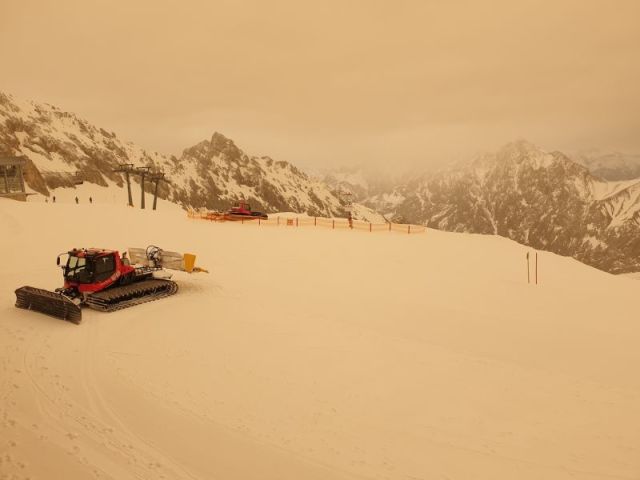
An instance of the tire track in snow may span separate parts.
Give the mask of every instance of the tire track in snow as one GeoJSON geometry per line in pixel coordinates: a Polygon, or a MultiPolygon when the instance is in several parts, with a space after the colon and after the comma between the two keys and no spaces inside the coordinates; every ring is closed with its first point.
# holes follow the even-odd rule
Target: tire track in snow
{"type": "Polygon", "coordinates": [[[116,425],[118,434],[114,428],[110,426],[110,432],[116,437],[120,434],[124,436],[117,448],[120,453],[132,460],[133,464],[143,468],[148,472],[151,478],[165,478],[198,479],[191,472],[165,452],[160,450],[129,427],[124,419],[110,406],[108,401],[103,394],[97,381],[98,375],[96,366],[97,362],[100,328],[101,322],[92,323],[88,333],[88,337],[83,354],[83,366],[82,385],[95,412],[99,413],[101,418],[108,418],[110,424],[116,425]],[[138,462],[137,455],[133,453],[134,448],[138,449],[145,458],[142,462],[138,462]],[[167,475],[157,472],[158,467],[168,470],[167,475]]]}
{"type": "MultiPolygon", "coordinates": [[[[107,404],[98,392],[95,382],[92,363],[95,352],[92,335],[93,328],[84,323],[87,333],[79,337],[82,342],[82,348],[78,348],[78,358],[68,364],[73,368],[82,365],[79,385],[89,401],[89,408],[83,406],[76,392],[70,393],[70,387],[56,379],[72,377],[78,370],[56,370],[52,364],[46,365],[39,361],[48,358],[41,353],[49,345],[50,335],[31,338],[22,355],[22,366],[31,385],[35,392],[34,399],[50,437],[40,435],[41,440],[68,447],[68,453],[72,454],[75,460],[92,471],[97,478],[124,478],[119,475],[115,477],[96,465],[101,465],[104,461],[92,462],[90,457],[116,455],[125,458],[124,463],[138,472],[126,472],[131,478],[165,478],[156,469],[149,466],[158,466],[158,455],[150,445],[125,427],[111,411],[100,406],[107,404]],[[78,437],[84,440],[83,445],[91,445],[87,452],[83,452],[77,441],[78,437]],[[56,371],[55,377],[47,378],[43,371],[56,371]],[[114,428],[114,424],[122,429],[114,428]]],[[[73,345],[69,345],[68,332],[62,329],[58,343],[73,350],[73,345]]],[[[189,474],[176,467],[169,478],[192,478],[189,474]]],[[[122,462],[107,459],[107,463],[119,466],[122,462]]]]}

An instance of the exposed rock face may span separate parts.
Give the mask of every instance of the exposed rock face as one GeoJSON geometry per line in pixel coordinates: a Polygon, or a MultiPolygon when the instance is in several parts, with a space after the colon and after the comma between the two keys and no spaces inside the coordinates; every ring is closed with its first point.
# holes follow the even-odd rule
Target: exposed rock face
{"type": "Polygon", "coordinates": [[[28,186],[35,191],[47,196],[50,189],[61,187],[73,187],[77,178],[76,171],[82,171],[82,179],[104,186],[110,182],[118,186],[124,185],[121,176],[112,170],[120,163],[135,163],[139,165],[157,164],[163,159],[157,154],[150,154],[131,143],[124,143],[117,139],[115,134],[99,129],[70,113],[62,111],[53,106],[17,101],[7,95],[0,93],[0,153],[7,155],[19,156],[26,159],[25,179],[28,186]]]}
{"type": "Polygon", "coordinates": [[[533,247],[573,257],[601,269],[615,273],[640,271],[640,181],[623,183],[607,182],[591,174],[585,167],[574,162],[560,152],[547,153],[524,141],[518,141],[507,145],[494,154],[485,155],[466,165],[415,180],[399,187],[394,193],[397,202],[392,207],[392,216],[397,220],[425,223],[434,228],[453,231],[501,235],[533,247]]]}
{"type": "Polygon", "coordinates": [[[65,187],[73,188],[78,180],[78,171],[82,180],[100,185],[123,187],[123,175],[113,172],[119,164],[128,163],[137,166],[148,166],[165,172],[170,184],[160,183],[159,196],[186,207],[220,209],[226,209],[234,202],[241,199],[250,201],[253,207],[267,212],[289,211],[328,216],[345,214],[341,200],[322,182],[313,180],[289,163],[265,157],[248,156],[229,139],[216,132],[211,138],[184,150],[180,158],[170,157],[147,151],[132,143],[122,141],[113,133],[94,126],[72,114],[50,105],[18,101],[0,92],[0,154],[26,158],[25,176],[26,184],[34,191],[48,196],[50,189],[65,187]]]}
{"type": "Polygon", "coordinates": [[[325,216],[344,215],[344,209],[340,201],[324,183],[310,179],[307,175],[289,163],[282,161],[277,161],[265,156],[261,157],[249,156],[236,146],[234,142],[218,133],[214,133],[211,139],[203,141],[190,148],[184,150],[179,159],[172,159],[170,167],[173,186],[172,199],[184,205],[214,209],[223,209],[228,207],[230,202],[243,198],[249,201],[253,207],[267,212],[280,211],[306,212],[311,215],[325,216]]]}

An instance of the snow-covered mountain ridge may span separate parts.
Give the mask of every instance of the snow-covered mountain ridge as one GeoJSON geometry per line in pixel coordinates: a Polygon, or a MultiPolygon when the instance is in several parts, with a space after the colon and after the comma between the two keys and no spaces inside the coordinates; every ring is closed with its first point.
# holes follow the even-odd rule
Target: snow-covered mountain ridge
{"type": "MultiPolygon", "coordinates": [[[[290,163],[246,154],[231,140],[216,132],[212,137],[184,150],[179,158],[148,151],[133,143],[121,140],[114,133],[95,126],[71,113],[63,111],[52,105],[17,100],[0,92],[0,155],[19,156],[26,159],[25,180],[30,189],[43,195],[49,195],[51,189],[62,187],[73,188],[78,178],[75,172],[80,172],[83,181],[103,186],[124,187],[122,175],[113,171],[119,164],[128,163],[164,171],[170,183],[160,183],[159,196],[187,208],[227,209],[231,203],[241,199],[248,200],[254,207],[268,212],[291,211],[321,216],[345,216],[345,211],[342,200],[323,182],[312,179],[290,163]]],[[[365,207],[359,206],[357,211],[365,218],[376,214],[365,207]]]]}
{"type": "Polygon", "coordinates": [[[311,179],[304,173],[288,162],[274,160],[268,156],[257,157],[247,155],[231,140],[215,132],[211,139],[203,141],[190,148],[184,150],[180,158],[172,158],[167,162],[174,189],[172,198],[184,205],[223,209],[235,200],[242,198],[249,200],[267,211],[286,211],[303,212],[313,215],[323,216],[344,215],[345,212],[340,200],[325,184],[311,179]]]}
{"type": "Polygon", "coordinates": [[[573,161],[561,152],[547,152],[526,141],[518,141],[506,145],[497,152],[481,155],[471,162],[436,174],[422,176],[397,188],[393,192],[365,201],[369,206],[376,207],[397,220],[421,223],[443,230],[501,235],[527,245],[576,258],[586,263],[613,273],[640,271],[640,180],[608,182],[594,175],[585,167],[573,161]]]}

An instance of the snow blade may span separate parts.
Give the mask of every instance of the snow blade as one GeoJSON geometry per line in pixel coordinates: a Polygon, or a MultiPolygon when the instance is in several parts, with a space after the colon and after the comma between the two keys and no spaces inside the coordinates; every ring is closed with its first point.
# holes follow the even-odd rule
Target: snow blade
{"type": "Polygon", "coordinates": [[[72,322],[76,324],[80,324],[82,316],[80,306],[75,304],[67,297],[61,294],[41,289],[28,286],[24,286],[15,290],[16,298],[16,307],[36,311],[58,318],[72,322]]]}

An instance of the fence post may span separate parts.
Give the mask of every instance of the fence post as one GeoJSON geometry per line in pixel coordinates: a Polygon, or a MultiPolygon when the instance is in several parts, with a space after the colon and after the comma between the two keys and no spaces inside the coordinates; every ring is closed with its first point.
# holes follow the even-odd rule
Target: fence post
{"type": "Polygon", "coordinates": [[[299,220],[297,216],[296,219],[296,227],[300,226],[298,224],[298,220],[299,220]]]}
{"type": "Polygon", "coordinates": [[[261,218],[260,217],[258,218],[259,222],[260,223],[258,223],[260,227],[261,223],[261,218]]]}
{"type": "Polygon", "coordinates": [[[389,222],[389,233],[391,230],[392,223],[390,222],[389,222]]]}
{"type": "Polygon", "coordinates": [[[317,217],[314,217],[314,226],[317,226],[317,217]]]}
{"type": "Polygon", "coordinates": [[[370,221],[370,226],[369,231],[372,232],[372,224],[370,221]]]}
{"type": "Polygon", "coordinates": [[[535,283],[537,286],[538,282],[538,252],[536,252],[535,259],[535,283]]]}
{"type": "Polygon", "coordinates": [[[411,225],[408,225],[408,234],[410,234],[410,229],[411,225]]]}
{"type": "Polygon", "coordinates": [[[335,219],[333,219],[332,222],[332,229],[335,229],[335,219]]]}
{"type": "Polygon", "coordinates": [[[277,225],[281,224],[280,223],[280,217],[277,217],[277,225]]]}

